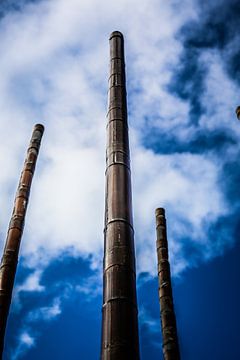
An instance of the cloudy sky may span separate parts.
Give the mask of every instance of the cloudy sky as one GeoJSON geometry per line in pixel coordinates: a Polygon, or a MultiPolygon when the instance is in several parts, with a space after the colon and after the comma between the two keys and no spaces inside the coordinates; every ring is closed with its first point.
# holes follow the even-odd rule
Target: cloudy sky
{"type": "Polygon", "coordinates": [[[107,87],[109,54],[108,36],[114,30],[122,31],[125,41],[135,233],[141,355],[142,360],[162,358],[158,295],[157,291],[154,211],[156,207],[165,207],[166,211],[175,303],[181,351],[183,360],[235,360],[240,358],[239,341],[239,313],[240,291],[236,287],[240,276],[238,234],[240,230],[239,214],[240,150],[240,124],[235,117],[235,108],[240,102],[240,3],[236,0],[214,0],[210,2],[197,0],[120,0],[116,1],[104,0],[2,0],[0,5],[0,165],[3,170],[0,175],[0,249],[2,250],[13,205],[17,185],[33,125],[40,122],[44,124],[45,131],[32,189],[26,222],[6,339],[4,360],[73,359],[93,360],[99,358],[101,320],[105,153],[106,135],[107,87]]]}

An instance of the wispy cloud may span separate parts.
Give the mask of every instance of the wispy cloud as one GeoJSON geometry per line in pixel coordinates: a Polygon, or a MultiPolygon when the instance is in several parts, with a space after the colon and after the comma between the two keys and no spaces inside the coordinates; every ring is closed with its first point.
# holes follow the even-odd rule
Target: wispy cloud
{"type": "Polygon", "coordinates": [[[27,330],[25,330],[20,334],[19,339],[19,340],[17,348],[12,352],[11,357],[14,360],[20,359],[24,354],[25,352],[34,346],[35,346],[35,339],[32,335],[31,336],[27,330]]]}
{"type": "MultiPolygon", "coordinates": [[[[5,209],[0,218],[1,240],[5,237],[18,178],[33,123],[43,122],[46,128],[32,190],[21,252],[23,263],[32,272],[15,288],[15,308],[24,312],[15,359],[20,358],[25,351],[35,345],[39,335],[34,333],[32,325],[37,322],[49,322],[61,316],[64,305],[73,294],[85,294],[92,299],[101,293],[100,271],[103,248],[103,231],[105,147],[106,101],[108,69],[108,34],[114,30],[120,30],[125,34],[127,70],[129,115],[136,247],[138,271],[156,275],[154,208],[161,206],[166,207],[171,264],[174,275],[179,275],[186,269],[223,253],[234,242],[233,233],[236,223],[234,213],[238,207],[236,186],[240,173],[238,169],[240,129],[233,113],[239,99],[239,64],[235,57],[239,55],[239,36],[235,30],[240,27],[232,22],[231,12],[236,11],[239,6],[236,1],[212,1],[208,4],[193,0],[175,1],[143,0],[140,7],[136,0],[104,1],[53,0],[42,1],[7,1],[1,5],[0,38],[0,105],[1,111],[0,134],[0,167],[5,170],[0,175],[0,207],[5,209]],[[71,265],[82,278],[71,279],[69,267],[64,262],[65,274],[54,263],[61,260],[72,256],[71,265]],[[90,259],[95,272],[89,276],[81,272],[81,265],[77,262],[81,258],[90,259]],[[32,295],[34,306],[27,313],[24,303],[26,293],[32,295]],[[46,282],[47,270],[49,282],[54,277],[53,286],[46,282]],[[56,280],[57,272],[61,278],[56,280]],[[59,297],[59,288],[63,295],[59,297]]],[[[155,320],[145,312],[139,317],[148,328],[155,329],[155,320]]]]}
{"type": "MultiPolygon", "coordinates": [[[[178,67],[184,50],[183,41],[176,36],[187,20],[195,21],[199,15],[192,1],[188,2],[187,13],[183,13],[177,2],[144,4],[136,9],[134,0],[129,5],[133,15],[131,23],[124,17],[126,4],[123,0],[116,8],[106,1],[98,11],[104,12],[104,24],[96,20],[95,12],[91,12],[96,2],[77,2],[72,0],[67,5],[62,1],[27,3],[21,12],[9,12],[2,21],[0,35],[3,56],[0,61],[2,104],[4,117],[2,134],[9,130],[8,122],[18,130],[7,158],[2,158],[2,167],[6,162],[12,166],[1,180],[4,205],[7,209],[2,228],[6,228],[10,208],[9,195],[13,196],[13,190],[21,165],[21,158],[33,118],[46,122],[46,131],[33,188],[23,244],[22,253],[38,263],[43,258],[45,262],[70,247],[80,255],[101,254],[103,245],[104,171],[105,126],[108,50],[107,35],[117,25],[126,35],[127,61],[131,134],[136,232],[136,241],[139,270],[155,273],[155,269],[146,260],[146,252],[154,256],[154,207],[164,205],[168,209],[170,241],[177,272],[186,267],[190,260],[181,257],[178,250],[182,248],[181,237],[191,231],[191,241],[198,242],[200,246],[208,241],[210,249],[211,239],[206,238],[208,225],[227,212],[223,193],[218,185],[220,170],[217,159],[210,156],[189,154],[187,150],[180,155],[176,154],[162,155],[157,151],[158,141],[153,152],[143,146],[143,136],[148,129],[158,129],[160,139],[162,133],[168,134],[171,141],[185,143],[187,137],[193,138],[196,131],[209,129],[211,123],[214,132],[219,126],[219,121],[209,120],[208,109],[216,105],[217,89],[214,74],[221,71],[221,63],[217,56],[208,62],[206,53],[199,58],[209,76],[201,80],[206,96],[198,100],[205,112],[199,113],[199,126],[195,129],[191,111],[192,94],[197,90],[183,77],[179,78],[178,86],[187,86],[189,92],[184,96],[168,87],[175,73],[182,69],[178,67]],[[200,237],[200,229],[203,223],[208,223],[200,237]],[[146,23],[146,32],[140,31],[146,23]],[[163,25],[158,28],[159,18],[163,25]],[[211,192],[211,203],[207,196],[211,192]],[[173,16],[178,8],[178,16],[173,16]],[[43,254],[35,257],[34,253],[43,254]]],[[[226,104],[236,90],[225,73],[222,79],[229,90],[228,99],[222,98],[223,117],[231,113],[226,104]]],[[[7,144],[3,138],[3,153],[7,144]]]]}
{"type": "Polygon", "coordinates": [[[59,315],[61,314],[61,305],[60,298],[55,298],[53,302],[50,306],[47,306],[41,307],[29,313],[27,319],[30,323],[37,321],[49,321],[55,318],[59,315]]]}
{"type": "Polygon", "coordinates": [[[40,284],[40,280],[42,273],[42,272],[38,270],[36,270],[27,277],[23,284],[19,285],[18,286],[16,290],[16,291],[20,292],[21,291],[43,291],[45,287],[40,284]]]}
{"type": "MultiPolygon", "coordinates": [[[[159,206],[166,206],[171,260],[174,273],[179,274],[188,267],[221,254],[233,241],[232,234],[222,227],[216,242],[215,228],[221,219],[234,228],[233,213],[237,202],[230,203],[229,193],[231,174],[225,182],[222,178],[239,154],[240,127],[234,119],[234,109],[238,102],[239,84],[231,74],[236,63],[234,47],[238,39],[233,26],[227,25],[228,35],[223,42],[211,17],[217,13],[217,22],[223,22],[225,5],[213,2],[207,6],[193,0],[177,1],[142,1],[140,6],[136,0],[112,2],[80,1],[22,2],[20,11],[12,6],[5,11],[0,24],[0,102],[1,112],[0,133],[0,166],[4,170],[0,177],[0,207],[5,209],[0,220],[2,239],[7,227],[18,176],[33,123],[44,122],[46,129],[32,190],[21,253],[28,268],[41,267],[41,272],[36,271],[18,286],[18,292],[44,292],[45,288],[41,281],[42,271],[55,259],[65,253],[86,259],[91,254],[94,267],[98,269],[103,250],[104,174],[105,160],[105,124],[108,65],[108,34],[117,28],[125,34],[126,50],[131,151],[133,175],[133,192],[138,272],[156,273],[154,209],[159,206]],[[222,11],[215,12],[219,5],[222,11]],[[126,9],[131,18],[126,17],[126,9]],[[226,64],[231,60],[231,68],[226,64]]],[[[43,316],[58,315],[61,310],[61,301],[40,306],[37,311],[43,316]]],[[[86,292],[93,284],[89,281],[76,285],[75,290],[86,292]]],[[[231,1],[232,12],[237,2],[231,1]]]]}
{"type": "Polygon", "coordinates": [[[16,330],[8,333],[8,343],[12,345],[6,348],[6,357],[17,359],[23,357],[26,351],[37,344],[43,333],[53,322],[62,321],[66,307],[74,307],[76,302],[80,306],[91,307],[93,302],[99,301],[102,290],[100,284],[100,277],[103,275],[98,271],[91,269],[92,265],[90,259],[75,258],[69,254],[65,254],[51,262],[51,264],[40,272],[34,272],[26,275],[25,272],[29,273],[29,269],[24,268],[20,265],[20,273],[17,285],[15,291],[14,301],[12,305],[13,319],[10,319],[10,325],[16,330]]]}

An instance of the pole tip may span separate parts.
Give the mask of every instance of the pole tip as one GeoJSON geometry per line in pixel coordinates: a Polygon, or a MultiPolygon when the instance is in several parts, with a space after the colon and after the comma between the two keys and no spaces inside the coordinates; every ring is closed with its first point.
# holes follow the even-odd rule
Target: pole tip
{"type": "Polygon", "coordinates": [[[43,133],[44,131],[44,126],[41,124],[35,124],[34,129],[35,130],[37,130],[43,133]]]}
{"type": "Polygon", "coordinates": [[[110,40],[114,37],[119,37],[123,39],[123,34],[119,31],[113,31],[110,35],[109,40],[110,40]]]}
{"type": "Polygon", "coordinates": [[[156,216],[165,216],[165,209],[163,208],[157,208],[155,211],[156,216]]]}
{"type": "Polygon", "coordinates": [[[240,107],[239,105],[236,109],[236,114],[239,121],[240,119],[240,107]]]}

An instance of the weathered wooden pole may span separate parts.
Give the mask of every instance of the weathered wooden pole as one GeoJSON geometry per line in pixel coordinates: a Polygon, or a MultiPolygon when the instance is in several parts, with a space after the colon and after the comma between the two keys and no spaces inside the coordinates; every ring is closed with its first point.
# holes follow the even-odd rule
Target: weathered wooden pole
{"type": "Polygon", "coordinates": [[[26,213],[30,190],[32,180],[38,155],[40,144],[44,129],[43,125],[37,124],[34,127],[30,143],[24,165],[21,175],[15,199],[14,207],[9,227],[0,267],[0,358],[2,358],[5,332],[11,301],[12,293],[14,282],[18,259],[19,249],[24,226],[25,215],[26,213]]]}
{"type": "Polygon", "coordinates": [[[162,208],[157,208],[155,214],[156,214],[157,248],[158,268],[159,290],[160,311],[161,315],[162,338],[163,342],[163,350],[164,360],[180,360],[180,355],[178,341],[176,322],[175,314],[174,310],[171,280],[170,267],[168,257],[168,248],[167,235],[165,214],[165,210],[162,208]]]}
{"type": "Polygon", "coordinates": [[[105,215],[104,270],[102,324],[101,360],[108,360],[139,359],[138,318],[136,290],[135,258],[134,247],[134,235],[132,218],[131,185],[128,131],[124,54],[124,43],[123,36],[120,32],[116,31],[110,35],[110,57],[109,100],[107,134],[106,173],[106,194],[105,215]]]}

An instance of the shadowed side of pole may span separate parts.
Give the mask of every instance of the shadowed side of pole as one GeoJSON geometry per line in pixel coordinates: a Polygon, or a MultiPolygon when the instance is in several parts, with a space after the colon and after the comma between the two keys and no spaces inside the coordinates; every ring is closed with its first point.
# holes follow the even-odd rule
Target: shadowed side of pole
{"type": "Polygon", "coordinates": [[[31,184],[34,172],[44,128],[40,123],[34,126],[23,169],[21,175],[15,199],[13,211],[9,227],[0,267],[0,358],[2,358],[5,332],[9,310],[11,302],[12,293],[14,282],[18,259],[19,249],[24,226],[25,216],[30,192],[31,184]]]}
{"type": "Polygon", "coordinates": [[[161,318],[162,335],[163,343],[163,350],[164,360],[179,360],[180,356],[177,332],[176,321],[174,309],[173,300],[171,281],[170,267],[168,257],[168,248],[167,235],[165,214],[165,210],[162,208],[157,208],[155,214],[156,214],[157,248],[158,268],[159,290],[159,295],[161,318]]]}
{"type": "Polygon", "coordinates": [[[107,133],[106,172],[105,236],[104,247],[104,264],[102,326],[101,360],[108,360],[139,359],[138,320],[136,289],[135,259],[134,246],[134,235],[132,217],[131,182],[128,131],[125,76],[124,51],[124,43],[123,36],[120,32],[116,31],[110,35],[110,58],[109,99],[107,133]]]}

